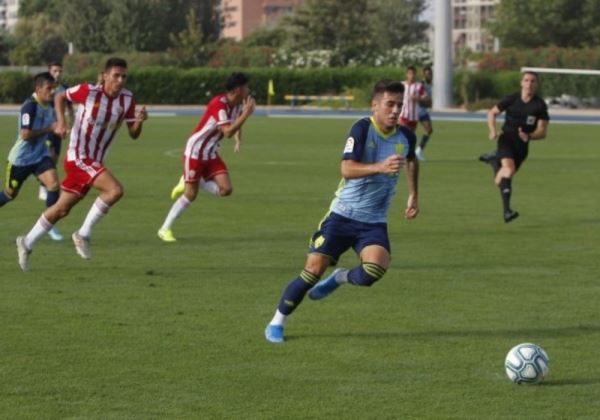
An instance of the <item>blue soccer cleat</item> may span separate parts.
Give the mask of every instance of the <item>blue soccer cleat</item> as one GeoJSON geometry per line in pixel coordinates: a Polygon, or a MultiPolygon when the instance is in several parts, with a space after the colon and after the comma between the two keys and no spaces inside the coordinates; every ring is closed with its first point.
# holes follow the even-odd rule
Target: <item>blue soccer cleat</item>
{"type": "Polygon", "coordinates": [[[283,325],[268,324],[265,330],[265,337],[269,342],[274,343],[284,343],[284,329],[283,325]]]}
{"type": "Polygon", "coordinates": [[[341,284],[337,282],[336,278],[338,273],[342,272],[347,270],[343,268],[339,268],[334,270],[332,274],[326,278],[317,283],[308,293],[309,298],[313,300],[318,300],[322,299],[326,297],[337,289],[341,284]]]}

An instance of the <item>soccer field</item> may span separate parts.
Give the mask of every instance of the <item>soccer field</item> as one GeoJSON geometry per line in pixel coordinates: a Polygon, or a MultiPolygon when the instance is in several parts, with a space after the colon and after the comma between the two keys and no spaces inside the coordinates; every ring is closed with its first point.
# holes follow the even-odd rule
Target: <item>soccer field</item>
{"type": "MultiPolygon", "coordinates": [[[[139,141],[130,141],[122,129],[106,162],[125,187],[125,197],[94,230],[91,261],[81,260],[69,239],[57,244],[46,237],[38,243],[30,259],[30,272],[22,273],[17,264],[14,237],[29,230],[43,209],[34,180],[29,179],[17,200],[0,209],[0,412],[2,418],[342,418],[346,419],[473,418],[597,418],[600,414],[600,254],[600,143],[596,126],[550,124],[548,140],[532,143],[529,158],[513,182],[513,206],[522,216],[508,225],[502,221],[499,191],[493,186],[490,168],[477,161],[478,154],[493,150],[484,123],[437,122],[421,168],[420,215],[414,222],[403,220],[407,181],[403,177],[389,215],[393,262],[385,277],[371,289],[345,286],[323,302],[305,301],[289,320],[285,345],[268,344],[262,335],[285,285],[302,270],[308,240],[329,205],[340,178],[339,159],[351,121],[253,118],[245,126],[242,153],[233,154],[231,140],[225,140],[221,151],[233,177],[234,194],[221,200],[203,193],[174,226],[177,243],[163,244],[155,235],[170,206],[169,194],[181,171],[180,152],[197,118],[150,118],[139,141]],[[516,386],[507,380],[503,365],[507,350],[522,341],[540,344],[550,356],[550,375],[540,386],[516,386]]],[[[91,194],[57,225],[66,238],[80,225],[96,194],[91,194]]],[[[1,153],[5,158],[14,141],[16,117],[0,117],[1,153]]],[[[357,258],[349,251],[339,265],[356,266],[357,258]]]]}

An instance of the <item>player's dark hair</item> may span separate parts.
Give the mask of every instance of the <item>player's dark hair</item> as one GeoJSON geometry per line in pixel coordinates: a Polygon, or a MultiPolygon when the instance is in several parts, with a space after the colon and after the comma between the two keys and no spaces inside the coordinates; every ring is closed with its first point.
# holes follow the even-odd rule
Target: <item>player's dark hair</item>
{"type": "Polygon", "coordinates": [[[526,75],[527,74],[532,75],[537,79],[535,80],[539,82],[539,76],[537,72],[529,70],[522,72],[522,77],[526,75]]]}
{"type": "Polygon", "coordinates": [[[233,72],[228,78],[225,83],[225,87],[227,91],[231,91],[238,87],[244,86],[248,84],[249,80],[248,76],[243,73],[239,72],[233,72]]]}
{"type": "Polygon", "coordinates": [[[428,65],[428,66],[423,67],[423,71],[432,71],[432,67],[428,65]]]}
{"type": "Polygon", "coordinates": [[[415,66],[411,66],[413,65],[407,67],[407,71],[411,71],[416,72],[416,70],[415,66]]]}
{"type": "Polygon", "coordinates": [[[105,67],[105,71],[107,71],[114,67],[118,67],[127,68],[127,61],[124,59],[117,57],[110,57],[106,62],[105,67]]]}
{"type": "Polygon", "coordinates": [[[49,70],[52,67],[63,67],[61,62],[57,61],[50,61],[47,66],[49,70]]]}
{"type": "Polygon", "coordinates": [[[386,92],[397,93],[404,94],[404,86],[402,82],[392,80],[388,79],[384,79],[377,82],[374,87],[372,96],[373,98],[386,92]]]}
{"type": "Polygon", "coordinates": [[[39,73],[34,76],[34,84],[36,88],[43,86],[45,83],[54,84],[55,80],[52,75],[48,72],[41,72],[43,73],[39,73]]]}

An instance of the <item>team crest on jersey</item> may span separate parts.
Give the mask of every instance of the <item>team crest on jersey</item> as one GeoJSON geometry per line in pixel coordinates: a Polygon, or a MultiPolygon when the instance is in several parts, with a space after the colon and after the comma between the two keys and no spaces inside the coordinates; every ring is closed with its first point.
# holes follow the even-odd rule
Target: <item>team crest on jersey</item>
{"type": "Polygon", "coordinates": [[[527,125],[534,125],[536,120],[535,116],[528,116],[526,122],[527,125]]]}
{"type": "Polygon", "coordinates": [[[352,153],[354,147],[355,141],[353,137],[349,137],[346,142],[344,150],[344,153],[352,153]]]}
{"type": "Polygon", "coordinates": [[[194,178],[196,173],[196,171],[194,170],[190,170],[189,173],[190,178],[194,178]]]}

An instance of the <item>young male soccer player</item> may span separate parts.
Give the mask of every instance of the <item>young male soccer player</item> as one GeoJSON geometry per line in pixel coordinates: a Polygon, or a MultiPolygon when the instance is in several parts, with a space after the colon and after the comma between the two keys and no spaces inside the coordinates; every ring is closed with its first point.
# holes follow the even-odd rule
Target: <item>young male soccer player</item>
{"type": "Polygon", "coordinates": [[[490,140],[497,140],[497,152],[493,154],[484,154],[478,159],[491,165],[495,176],[495,184],[499,187],[502,200],[504,221],[508,223],[518,217],[519,213],[511,209],[510,202],[512,190],[512,178],[528,156],[529,140],[540,140],[546,137],[549,118],[546,102],[536,94],[539,82],[538,75],[534,72],[526,72],[522,74],[521,85],[521,91],[505,97],[489,111],[487,120],[490,140]],[[502,132],[498,138],[496,127],[496,117],[505,110],[506,114],[505,121],[502,127],[502,132]]]}
{"type": "Polygon", "coordinates": [[[123,187],[110,171],[104,165],[104,159],[116,132],[124,121],[126,122],[130,137],[136,139],[141,133],[143,123],[148,117],[144,106],[136,113],[136,104],[132,93],[124,88],[127,78],[127,61],[114,57],[107,60],[104,71],[104,85],[80,84],[56,95],[55,100],[57,115],[57,125],[56,132],[63,137],[67,131],[64,115],[66,100],[79,104],[64,162],[66,176],[61,185],[63,191],[58,201],[44,212],[27,235],[18,237],[16,241],[19,265],[23,271],[27,271],[29,257],[35,243],[60,220],[85,196],[92,186],[101,192],[89,211],[83,224],[72,236],[77,253],[84,259],[91,259],[90,240],[92,228],[106,215],[109,210],[123,195],[123,187]]]}
{"type": "Polygon", "coordinates": [[[425,132],[422,136],[415,153],[419,160],[424,161],[425,159],[423,152],[431,136],[433,131],[431,117],[429,113],[429,108],[431,108],[432,90],[432,70],[430,66],[423,68],[423,79],[421,82],[424,87],[427,99],[422,101],[419,107],[418,118],[425,132]]]}
{"type": "Polygon", "coordinates": [[[404,87],[404,95],[402,109],[400,113],[399,124],[409,128],[414,132],[417,127],[419,119],[419,112],[420,104],[424,104],[428,103],[429,98],[427,97],[424,85],[420,82],[416,80],[416,69],[412,66],[408,66],[406,73],[406,79],[403,83],[404,87]]]}
{"type": "Polygon", "coordinates": [[[300,275],[291,281],[284,291],[274,316],[265,329],[266,340],[275,343],[284,342],[284,326],[287,318],[298,306],[308,291],[310,298],[316,300],[326,297],[341,285],[347,283],[358,286],[370,286],[383,277],[390,264],[390,247],[387,230],[387,212],[396,188],[400,169],[406,165],[409,194],[405,217],[409,219],[415,218],[419,211],[417,202],[418,166],[414,153],[416,138],[412,129],[396,126],[402,105],[404,88],[402,83],[384,80],[375,84],[372,102],[372,116],[358,121],[352,126],[343,150],[341,172],[343,179],[327,214],[312,238],[304,268],[300,275]],[[330,276],[318,283],[319,279],[330,265],[335,265],[342,254],[352,247],[360,258],[360,264],[350,270],[343,268],[335,270],[330,276]]]}
{"type": "MultiPolygon", "coordinates": [[[[0,195],[0,207],[16,198],[23,184],[28,177],[33,174],[48,190],[45,201],[47,208],[51,206],[59,199],[59,183],[55,163],[51,158],[46,143],[50,135],[54,134],[56,129],[56,118],[52,100],[52,93],[56,83],[49,72],[38,73],[34,78],[35,92],[23,104],[20,112],[18,137],[8,156],[4,188],[0,195]]],[[[62,237],[55,228],[48,232],[52,239],[61,241],[62,237]]]]}
{"type": "Polygon", "coordinates": [[[158,237],[165,242],[172,242],[176,241],[171,229],[174,222],[196,198],[200,187],[215,196],[229,196],[232,192],[232,187],[227,167],[218,154],[222,137],[236,137],[235,151],[239,151],[240,145],[240,139],[239,134],[242,126],[255,109],[255,100],[249,95],[248,78],[244,73],[232,73],[226,81],[226,93],[218,95],[211,99],[200,121],[187,141],[184,154],[184,183],[183,190],[176,186],[171,196],[175,201],[158,233],[158,237]],[[184,194],[177,198],[182,193],[184,194]]]}

